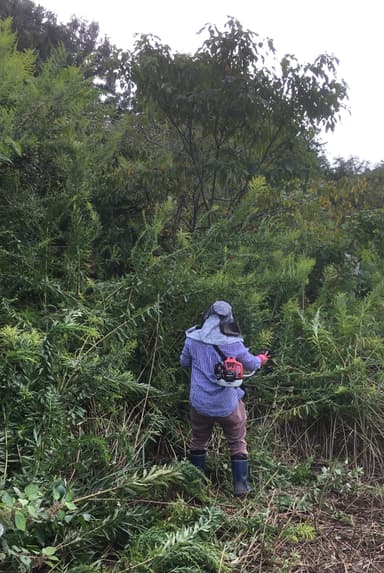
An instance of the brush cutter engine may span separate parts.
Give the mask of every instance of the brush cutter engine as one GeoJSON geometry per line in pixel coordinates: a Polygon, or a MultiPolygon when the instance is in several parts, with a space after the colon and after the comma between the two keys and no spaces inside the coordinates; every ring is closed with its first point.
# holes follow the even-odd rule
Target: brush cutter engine
{"type": "Polygon", "coordinates": [[[244,368],[243,364],[233,357],[227,357],[217,345],[213,345],[214,349],[220,357],[222,361],[215,363],[214,372],[217,384],[224,387],[230,387],[234,388],[239,387],[243,384],[245,378],[251,376],[254,372],[248,374],[244,374],[244,368]]]}
{"type": "Polygon", "coordinates": [[[244,377],[244,368],[242,363],[238,361],[233,357],[225,357],[224,360],[215,364],[214,371],[216,379],[217,384],[221,386],[228,387],[238,387],[242,385],[244,377]]]}
{"type": "MultiPolygon", "coordinates": [[[[240,387],[246,379],[254,375],[257,370],[245,373],[243,364],[233,357],[227,357],[217,345],[212,345],[221,359],[221,361],[216,363],[214,367],[214,372],[217,384],[224,387],[240,387]]],[[[270,351],[266,350],[264,353],[266,357],[270,358],[270,351]]]]}

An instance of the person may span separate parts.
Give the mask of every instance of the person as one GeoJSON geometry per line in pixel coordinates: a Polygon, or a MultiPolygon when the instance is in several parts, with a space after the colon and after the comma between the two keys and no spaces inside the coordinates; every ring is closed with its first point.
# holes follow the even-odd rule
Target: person
{"type": "Polygon", "coordinates": [[[191,368],[190,384],[191,422],[191,440],[189,446],[189,461],[204,473],[206,452],[215,423],[221,425],[231,453],[231,465],[234,490],[234,494],[238,496],[246,495],[251,489],[248,483],[248,454],[246,436],[246,425],[247,415],[243,399],[245,391],[240,387],[218,385],[214,367],[225,356],[235,357],[247,370],[255,370],[261,368],[269,358],[268,353],[255,355],[246,348],[230,304],[226,301],[218,300],[211,305],[203,316],[203,325],[190,328],[186,331],[185,343],[179,358],[182,367],[191,368]]]}

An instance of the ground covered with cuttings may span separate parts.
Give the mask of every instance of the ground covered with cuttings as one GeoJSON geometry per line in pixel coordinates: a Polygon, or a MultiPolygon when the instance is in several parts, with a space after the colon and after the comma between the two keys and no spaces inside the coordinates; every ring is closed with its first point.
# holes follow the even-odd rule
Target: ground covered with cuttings
{"type": "Polygon", "coordinates": [[[233,570],[240,573],[384,573],[384,486],[376,482],[370,482],[347,480],[345,475],[332,473],[325,468],[319,479],[312,487],[293,487],[284,490],[275,488],[262,492],[260,496],[256,494],[222,507],[237,531],[230,545],[238,548],[237,555],[232,564],[233,570]]]}

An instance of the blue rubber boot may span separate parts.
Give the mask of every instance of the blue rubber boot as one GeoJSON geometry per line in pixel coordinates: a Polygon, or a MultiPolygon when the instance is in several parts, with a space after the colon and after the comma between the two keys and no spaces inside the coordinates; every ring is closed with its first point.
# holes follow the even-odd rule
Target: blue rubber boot
{"type": "Polygon", "coordinates": [[[206,452],[203,450],[191,450],[189,456],[189,461],[203,473],[205,473],[205,462],[206,452]]]}
{"type": "Polygon", "coordinates": [[[251,490],[247,480],[248,476],[248,461],[247,456],[243,454],[239,454],[231,457],[231,464],[233,480],[234,490],[234,496],[244,496],[248,494],[251,490]]]}

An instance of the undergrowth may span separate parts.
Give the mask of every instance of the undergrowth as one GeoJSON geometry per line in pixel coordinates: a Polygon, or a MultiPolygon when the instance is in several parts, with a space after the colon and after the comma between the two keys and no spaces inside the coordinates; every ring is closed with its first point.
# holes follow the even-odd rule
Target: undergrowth
{"type": "MultiPolygon", "coordinates": [[[[161,212],[155,226],[146,225],[129,261],[130,273],[108,280],[85,278],[77,290],[70,290],[54,276],[21,276],[17,293],[6,292],[0,303],[0,389],[2,395],[0,441],[0,570],[21,573],[129,573],[202,573],[213,572],[310,573],[350,565],[350,572],[358,561],[352,539],[358,528],[362,530],[360,557],[379,563],[377,548],[383,532],[375,520],[383,499],[378,481],[383,468],[383,280],[368,264],[364,282],[343,262],[318,269],[312,246],[304,249],[299,230],[286,229],[281,221],[264,219],[259,226],[234,219],[230,234],[227,220],[216,223],[204,234],[187,237],[171,253],[160,250],[161,212]],[[247,405],[252,494],[245,500],[233,499],[229,455],[222,434],[217,430],[212,439],[205,480],[187,461],[189,434],[188,374],[178,365],[185,329],[199,322],[206,307],[215,299],[229,300],[243,329],[246,344],[256,353],[270,347],[273,359],[248,382],[247,405]],[[332,545],[331,536],[333,529],[353,550],[353,562],[332,545]],[[317,569],[311,569],[308,555],[317,555],[317,569]],[[29,300],[26,295],[32,281],[33,287],[29,300]]],[[[344,243],[339,236],[332,247],[343,253],[344,243]]]]}

